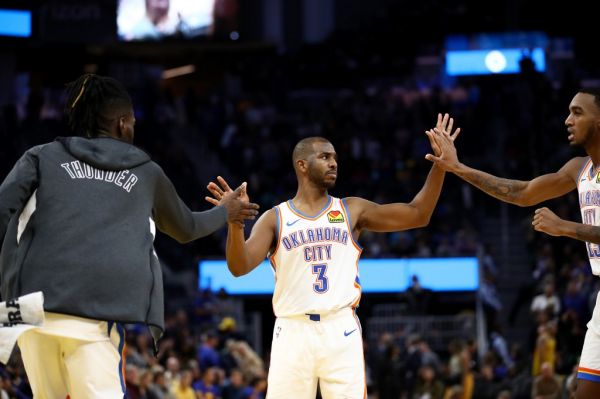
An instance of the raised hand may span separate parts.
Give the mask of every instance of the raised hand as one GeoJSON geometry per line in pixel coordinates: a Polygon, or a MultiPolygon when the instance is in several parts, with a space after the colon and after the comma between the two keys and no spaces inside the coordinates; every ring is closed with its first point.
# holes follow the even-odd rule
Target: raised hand
{"type": "Polygon", "coordinates": [[[450,117],[448,113],[444,114],[442,118],[442,113],[438,113],[438,118],[435,129],[445,134],[450,138],[452,142],[457,138],[461,131],[460,127],[453,131],[452,132],[454,121],[454,119],[450,117]]]}
{"type": "MultiPolygon", "coordinates": [[[[215,197],[205,197],[206,200],[214,205],[218,205],[224,194],[233,191],[224,178],[217,176],[218,184],[214,182],[210,182],[207,186],[207,188],[211,193],[215,197]]],[[[249,202],[250,200],[245,189],[240,193],[241,197],[240,198],[241,200],[249,202]]]]}
{"type": "Polygon", "coordinates": [[[430,130],[426,131],[426,133],[430,141],[431,146],[435,156],[441,156],[441,150],[440,146],[435,139],[435,136],[427,133],[428,132],[433,132],[434,129],[437,129],[450,137],[451,141],[453,141],[457,138],[460,133],[461,129],[457,128],[454,132],[452,132],[454,121],[454,119],[450,117],[448,113],[443,114],[439,113],[438,114],[437,120],[435,128],[430,130]]]}
{"type": "Polygon", "coordinates": [[[432,129],[425,132],[428,137],[434,154],[427,154],[426,159],[433,162],[444,170],[452,172],[457,170],[460,165],[460,163],[458,159],[454,142],[460,133],[461,129],[457,127],[453,132],[452,130],[454,122],[453,118],[450,118],[448,114],[442,115],[438,113],[438,120],[436,126],[432,129]]]}
{"type": "Polygon", "coordinates": [[[249,202],[249,197],[246,189],[247,185],[245,182],[233,191],[222,176],[218,176],[217,180],[219,184],[211,181],[207,186],[207,188],[215,198],[207,196],[205,198],[210,204],[222,206],[226,208],[228,217],[228,222],[243,226],[245,220],[255,220],[259,207],[257,204],[249,202]]]}

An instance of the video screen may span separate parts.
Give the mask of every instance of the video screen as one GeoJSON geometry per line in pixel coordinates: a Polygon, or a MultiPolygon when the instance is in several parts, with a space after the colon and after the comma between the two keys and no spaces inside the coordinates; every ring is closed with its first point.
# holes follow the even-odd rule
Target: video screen
{"type": "MultiPolygon", "coordinates": [[[[463,291],[476,291],[479,286],[479,266],[478,259],[473,257],[459,258],[375,259],[360,259],[359,264],[361,289],[363,293],[394,293],[406,291],[411,283],[412,276],[417,276],[423,286],[434,291],[442,292],[463,291]]],[[[272,294],[274,290],[274,273],[269,261],[265,261],[249,274],[242,277],[234,277],[229,271],[225,260],[201,260],[199,264],[199,276],[198,287],[202,290],[207,288],[216,291],[222,288],[232,295],[272,294]]]]}
{"type": "Polygon", "coordinates": [[[533,63],[533,67],[539,72],[544,72],[546,68],[545,54],[543,48],[534,48],[533,50],[520,48],[514,49],[504,49],[485,50],[446,51],[446,73],[450,76],[473,75],[504,74],[512,74],[519,73],[521,69],[521,63],[526,57],[533,63]]]}
{"type": "Polygon", "coordinates": [[[31,11],[25,10],[0,9],[0,36],[29,37],[31,36],[31,11]]]}
{"type": "Polygon", "coordinates": [[[237,0],[119,0],[117,12],[117,26],[119,39],[125,41],[156,40],[168,38],[191,38],[216,35],[219,29],[234,29],[237,10],[237,0]]]}

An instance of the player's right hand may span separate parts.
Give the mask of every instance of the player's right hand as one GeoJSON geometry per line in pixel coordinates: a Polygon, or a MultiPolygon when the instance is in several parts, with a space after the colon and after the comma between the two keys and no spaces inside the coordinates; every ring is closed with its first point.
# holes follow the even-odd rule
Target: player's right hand
{"type": "Polygon", "coordinates": [[[433,149],[436,155],[428,154],[424,157],[446,171],[453,172],[458,170],[460,166],[460,163],[457,156],[456,148],[454,144],[454,141],[460,132],[460,128],[457,128],[453,135],[446,130],[440,130],[437,126],[431,130],[425,131],[429,139],[433,149]]]}
{"type": "MultiPolygon", "coordinates": [[[[207,186],[207,188],[214,197],[204,197],[207,201],[214,205],[218,205],[218,203],[222,198],[225,193],[228,193],[233,191],[224,178],[220,176],[217,176],[217,183],[211,181],[207,186]]],[[[249,197],[245,188],[244,190],[240,191],[240,199],[244,201],[250,201],[249,197]]]]}

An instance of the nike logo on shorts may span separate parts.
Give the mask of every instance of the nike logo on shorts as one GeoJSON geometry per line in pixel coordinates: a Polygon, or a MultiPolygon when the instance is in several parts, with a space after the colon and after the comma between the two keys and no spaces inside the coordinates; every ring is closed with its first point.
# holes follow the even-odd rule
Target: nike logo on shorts
{"type": "Polygon", "coordinates": [[[293,225],[297,222],[301,220],[302,219],[297,219],[291,222],[286,222],[286,224],[288,227],[293,225]]]}
{"type": "Polygon", "coordinates": [[[344,336],[346,336],[346,337],[350,335],[355,331],[357,330],[355,329],[349,332],[345,331],[344,332],[344,336]]]}

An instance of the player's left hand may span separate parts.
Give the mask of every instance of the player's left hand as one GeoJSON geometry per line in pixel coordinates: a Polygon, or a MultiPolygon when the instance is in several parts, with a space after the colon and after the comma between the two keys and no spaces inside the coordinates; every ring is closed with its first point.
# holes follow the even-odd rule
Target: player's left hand
{"type": "Polygon", "coordinates": [[[563,221],[564,220],[559,217],[553,212],[547,208],[543,207],[535,210],[535,212],[532,223],[533,228],[537,231],[542,232],[548,234],[552,236],[562,236],[560,227],[563,221]]]}
{"type": "Polygon", "coordinates": [[[448,137],[453,143],[460,133],[461,129],[457,128],[454,132],[452,131],[454,123],[454,119],[447,113],[444,114],[438,113],[437,120],[435,128],[430,130],[426,131],[426,135],[428,136],[433,152],[436,157],[440,157],[442,155],[442,151],[441,146],[435,137],[435,133],[434,129],[438,130],[438,134],[443,134],[448,137]]]}

